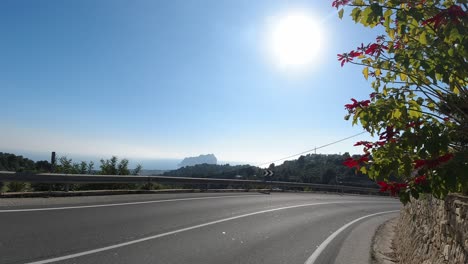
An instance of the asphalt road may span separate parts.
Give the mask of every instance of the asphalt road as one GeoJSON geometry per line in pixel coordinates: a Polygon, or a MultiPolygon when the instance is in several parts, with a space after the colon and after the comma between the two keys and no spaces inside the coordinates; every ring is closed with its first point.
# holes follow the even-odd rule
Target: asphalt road
{"type": "Polygon", "coordinates": [[[389,219],[398,215],[400,204],[397,200],[385,197],[321,194],[287,193],[274,193],[270,195],[250,193],[196,194],[171,194],[52,198],[14,199],[0,199],[0,263],[172,263],[313,263],[368,263],[371,238],[378,225],[389,219]]]}

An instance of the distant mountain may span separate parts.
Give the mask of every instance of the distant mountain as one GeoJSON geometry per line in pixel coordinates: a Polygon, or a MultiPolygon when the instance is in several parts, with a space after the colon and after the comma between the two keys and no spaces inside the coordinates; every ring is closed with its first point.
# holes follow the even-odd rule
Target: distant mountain
{"type": "Polygon", "coordinates": [[[200,155],[196,157],[189,157],[185,158],[179,163],[179,167],[192,166],[199,164],[217,164],[217,159],[214,154],[208,154],[204,155],[200,155]]]}

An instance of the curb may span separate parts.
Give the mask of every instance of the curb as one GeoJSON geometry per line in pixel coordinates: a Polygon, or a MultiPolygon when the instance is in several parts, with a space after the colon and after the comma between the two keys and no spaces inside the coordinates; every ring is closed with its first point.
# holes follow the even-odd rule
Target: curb
{"type": "Polygon", "coordinates": [[[395,237],[395,231],[397,223],[398,223],[399,217],[395,217],[385,222],[378,227],[374,236],[372,240],[371,257],[371,264],[394,264],[398,263],[396,255],[394,251],[393,245],[393,241],[395,237]]]}

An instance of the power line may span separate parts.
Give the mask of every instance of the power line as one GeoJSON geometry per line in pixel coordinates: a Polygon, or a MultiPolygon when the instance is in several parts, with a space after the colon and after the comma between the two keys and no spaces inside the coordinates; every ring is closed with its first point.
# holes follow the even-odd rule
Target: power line
{"type": "Polygon", "coordinates": [[[279,161],[284,160],[300,155],[314,151],[315,151],[322,148],[338,143],[349,139],[360,135],[366,133],[366,131],[363,131],[363,132],[347,137],[330,143],[308,150],[286,157],[272,161],[263,163],[256,165],[259,167],[263,165],[274,163],[279,161]]]}

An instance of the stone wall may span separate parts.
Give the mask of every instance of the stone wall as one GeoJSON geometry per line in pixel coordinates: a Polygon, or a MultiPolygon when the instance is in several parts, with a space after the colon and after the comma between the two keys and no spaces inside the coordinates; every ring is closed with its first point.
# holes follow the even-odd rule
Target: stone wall
{"type": "Polygon", "coordinates": [[[396,228],[396,236],[394,240],[394,245],[398,261],[403,264],[413,264],[417,263],[428,264],[468,264],[468,197],[459,195],[450,195],[444,200],[439,200],[429,196],[417,200],[413,200],[404,207],[401,212],[399,222],[396,228]]]}

